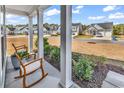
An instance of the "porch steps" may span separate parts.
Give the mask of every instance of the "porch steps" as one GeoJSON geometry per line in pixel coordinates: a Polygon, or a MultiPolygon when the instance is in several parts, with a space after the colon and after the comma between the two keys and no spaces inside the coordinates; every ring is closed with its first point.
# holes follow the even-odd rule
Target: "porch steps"
{"type": "Polygon", "coordinates": [[[109,71],[105,80],[103,83],[102,87],[105,88],[124,88],[124,75],[111,71],[109,71]]]}

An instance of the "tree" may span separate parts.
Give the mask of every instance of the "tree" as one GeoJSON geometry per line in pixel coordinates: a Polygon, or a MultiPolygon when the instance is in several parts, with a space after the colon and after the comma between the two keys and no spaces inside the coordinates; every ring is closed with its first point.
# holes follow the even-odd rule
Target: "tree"
{"type": "Polygon", "coordinates": [[[124,24],[117,24],[119,25],[114,25],[113,28],[113,35],[124,35],[124,24]]]}

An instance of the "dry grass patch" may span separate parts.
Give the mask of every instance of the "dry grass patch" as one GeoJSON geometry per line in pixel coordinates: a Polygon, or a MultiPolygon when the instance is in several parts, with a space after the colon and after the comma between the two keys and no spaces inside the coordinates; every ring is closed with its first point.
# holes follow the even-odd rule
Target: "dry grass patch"
{"type": "MultiPolygon", "coordinates": [[[[124,61],[124,46],[119,44],[104,43],[101,43],[91,44],[87,42],[80,41],[75,39],[73,39],[72,44],[72,51],[75,52],[85,54],[91,55],[102,56],[112,59],[115,59],[124,61]]],[[[60,46],[60,38],[54,37],[49,37],[49,40],[48,40],[51,45],[60,46]]]]}

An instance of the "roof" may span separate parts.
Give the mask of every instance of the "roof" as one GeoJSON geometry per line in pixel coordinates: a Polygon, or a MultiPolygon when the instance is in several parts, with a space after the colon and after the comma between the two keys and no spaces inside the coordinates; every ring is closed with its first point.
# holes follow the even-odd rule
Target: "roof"
{"type": "Polygon", "coordinates": [[[99,29],[112,29],[113,27],[113,22],[106,22],[104,23],[100,23],[90,24],[93,26],[98,28],[99,29]]]}
{"type": "Polygon", "coordinates": [[[5,5],[6,9],[6,12],[9,13],[19,15],[25,16],[34,15],[36,14],[36,10],[39,8],[43,9],[44,10],[48,8],[49,7],[51,6],[49,5],[5,5]]]}
{"type": "Polygon", "coordinates": [[[11,31],[13,31],[17,28],[8,27],[7,28],[11,31]]]}
{"type": "Polygon", "coordinates": [[[72,23],[72,26],[77,26],[81,25],[81,23],[72,23]]]}
{"type": "Polygon", "coordinates": [[[104,28],[97,24],[95,24],[94,27],[98,30],[104,30],[104,28]]]}

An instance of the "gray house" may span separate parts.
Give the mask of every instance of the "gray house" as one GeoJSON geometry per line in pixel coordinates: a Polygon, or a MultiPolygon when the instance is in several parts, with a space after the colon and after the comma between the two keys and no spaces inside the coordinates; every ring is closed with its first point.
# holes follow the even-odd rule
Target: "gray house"
{"type": "Polygon", "coordinates": [[[73,23],[72,26],[72,35],[75,35],[82,34],[82,24],[80,23],[73,23]]]}
{"type": "Polygon", "coordinates": [[[108,22],[104,23],[99,23],[91,24],[87,29],[87,33],[85,34],[89,35],[92,35],[96,37],[97,38],[111,39],[112,39],[113,26],[113,22],[108,22]]]}

